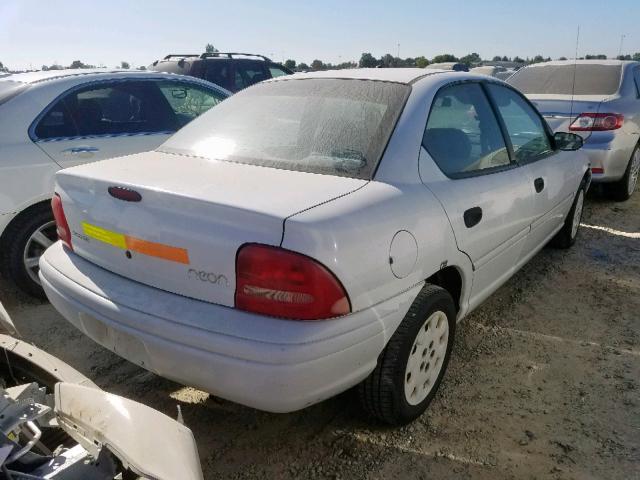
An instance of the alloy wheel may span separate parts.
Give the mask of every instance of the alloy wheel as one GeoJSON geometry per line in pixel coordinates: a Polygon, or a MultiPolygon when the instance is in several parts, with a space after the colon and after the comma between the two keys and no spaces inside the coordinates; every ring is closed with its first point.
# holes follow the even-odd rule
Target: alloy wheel
{"type": "Polygon", "coordinates": [[[27,273],[34,282],[40,285],[40,281],[38,276],[39,268],[39,260],[44,251],[56,241],[57,237],[55,221],[50,221],[37,228],[26,242],[23,254],[23,262],[27,273]]]}

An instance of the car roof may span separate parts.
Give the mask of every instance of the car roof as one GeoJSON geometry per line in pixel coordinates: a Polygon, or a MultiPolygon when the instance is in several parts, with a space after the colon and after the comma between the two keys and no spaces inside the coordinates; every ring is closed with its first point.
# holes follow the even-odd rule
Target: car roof
{"type": "Polygon", "coordinates": [[[575,65],[573,64],[582,65],[610,65],[614,66],[618,65],[639,64],[640,62],[626,60],[606,59],[593,59],[589,60],[563,60],[551,61],[539,63],[532,64],[527,66],[527,68],[531,68],[549,66],[558,66],[575,65]]]}
{"type": "MultiPolygon", "coordinates": [[[[433,69],[427,70],[419,68],[362,68],[358,69],[327,70],[302,73],[296,73],[292,75],[278,77],[266,81],[284,81],[315,78],[348,79],[355,79],[385,81],[408,84],[412,83],[423,77],[438,74],[452,74],[451,70],[439,70],[433,69]]],[[[455,75],[459,72],[453,72],[455,75]]]]}
{"type": "Polygon", "coordinates": [[[45,82],[79,77],[84,76],[93,80],[95,79],[121,77],[138,76],[138,77],[147,75],[154,76],[169,76],[174,74],[153,71],[137,70],[127,70],[119,69],[115,70],[103,69],[66,69],[60,70],[39,71],[13,74],[6,76],[0,78],[0,82],[5,81],[12,81],[33,84],[45,82]]]}

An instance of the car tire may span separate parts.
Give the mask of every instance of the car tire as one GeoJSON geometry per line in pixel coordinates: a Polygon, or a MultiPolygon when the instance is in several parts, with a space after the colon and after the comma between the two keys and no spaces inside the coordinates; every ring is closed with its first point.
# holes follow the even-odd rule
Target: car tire
{"type": "Polygon", "coordinates": [[[562,228],[550,242],[551,246],[562,249],[567,249],[574,245],[577,238],[582,217],[585,195],[585,188],[583,183],[577,192],[572,206],[565,220],[562,228]]]}
{"type": "Polygon", "coordinates": [[[420,292],[395,332],[380,355],[375,369],[358,387],[359,400],[364,411],[382,422],[393,425],[402,425],[411,422],[423,413],[434,398],[446,369],[451,354],[456,324],[456,311],[453,299],[447,291],[435,285],[426,284],[420,292]]]}
{"type": "Polygon", "coordinates": [[[47,247],[56,241],[55,225],[51,208],[48,204],[41,204],[25,212],[15,219],[9,226],[3,237],[1,264],[2,273],[6,277],[24,292],[34,297],[42,299],[46,298],[37,276],[38,269],[37,260],[47,247]],[[29,269],[26,264],[32,265],[29,269]]]}
{"type": "Polygon", "coordinates": [[[637,187],[638,180],[640,173],[640,145],[637,145],[634,150],[626,169],[625,173],[621,180],[610,184],[604,184],[605,192],[613,199],[617,201],[625,201],[630,198],[637,187]]]}

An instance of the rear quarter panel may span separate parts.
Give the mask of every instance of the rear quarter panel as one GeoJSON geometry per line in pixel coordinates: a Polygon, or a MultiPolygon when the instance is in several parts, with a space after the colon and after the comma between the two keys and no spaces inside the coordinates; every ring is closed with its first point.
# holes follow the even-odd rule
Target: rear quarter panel
{"type": "Polygon", "coordinates": [[[331,270],[345,286],[350,298],[353,311],[363,310],[392,297],[422,282],[440,269],[442,264],[457,266],[463,279],[463,299],[466,288],[470,286],[471,268],[467,258],[457,250],[449,222],[440,204],[426,187],[420,184],[395,185],[373,181],[353,193],[295,215],[286,220],[282,247],[306,254],[318,260],[331,270]],[[395,277],[390,264],[390,247],[395,234],[402,230],[410,232],[416,240],[417,250],[404,252],[407,256],[415,255],[416,260],[411,272],[403,278],[395,277]]]}

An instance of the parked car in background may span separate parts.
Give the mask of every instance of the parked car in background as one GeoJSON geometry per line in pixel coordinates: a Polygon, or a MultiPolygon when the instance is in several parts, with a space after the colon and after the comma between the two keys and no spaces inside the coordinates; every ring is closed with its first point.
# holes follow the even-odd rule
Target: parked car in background
{"type": "Polygon", "coordinates": [[[515,73],[515,70],[500,66],[487,65],[471,68],[470,73],[486,75],[494,77],[502,80],[506,80],[509,77],[515,73]]]}
{"type": "Polygon", "coordinates": [[[468,72],[469,70],[468,65],[456,62],[443,62],[441,63],[436,63],[430,64],[424,68],[431,69],[444,70],[462,72],[468,72]]]}
{"type": "Polygon", "coordinates": [[[293,74],[290,70],[262,55],[241,53],[214,52],[216,53],[190,54],[169,54],[162,59],[154,61],[148,68],[150,70],[168,72],[202,78],[218,85],[232,92],[236,92],[244,88],[268,79],[293,74]]]}
{"type": "Polygon", "coordinates": [[[40,254],[57,239],[50,205],[55,173],[60,169],[85,163],[154,149],[181,127],[231,94],[210,82],[169,74],[133,71],[79,70],[65,70],[10,75],[0,79],[0,271],[28,294],[44,296],[38,279],[38,262],[40,254]]]}
{"type": "Polygon", "coordinates": [[[76,327],[103,346],[155,373],[259,409],[278,412],[298,410],[358,385],[362,406],[369,414],[392,424],[407,423],[421,414],[435,395],[450,356],[457,321],[479,305],[549,241],[566,248],[575,242],[590,174],[586,157],[577,151],[583,140],[575,134],[553,133],[526,97],[501,81],[464,73],[409,68],[324,71],[271,80],[241,91],[181,130],[155,151],[58,172],[53,206],[61,239],[40,258],[40,277],[50,302],[76,327]]]}
{"type": "Polygon", "coordinates": [[[509,83],[524,93],[537,107],[555,131],[574,132],[583,136],[585,144],[583,151],[589,156],[594,182],[601,182],[605,190],[618,200],[627,200],[633,193],[637,185],[640,168],[640,62],[609,60],[580,60],[576,61],[556,61],[537,64],[521,69],[508,79],[509,83]]]}

